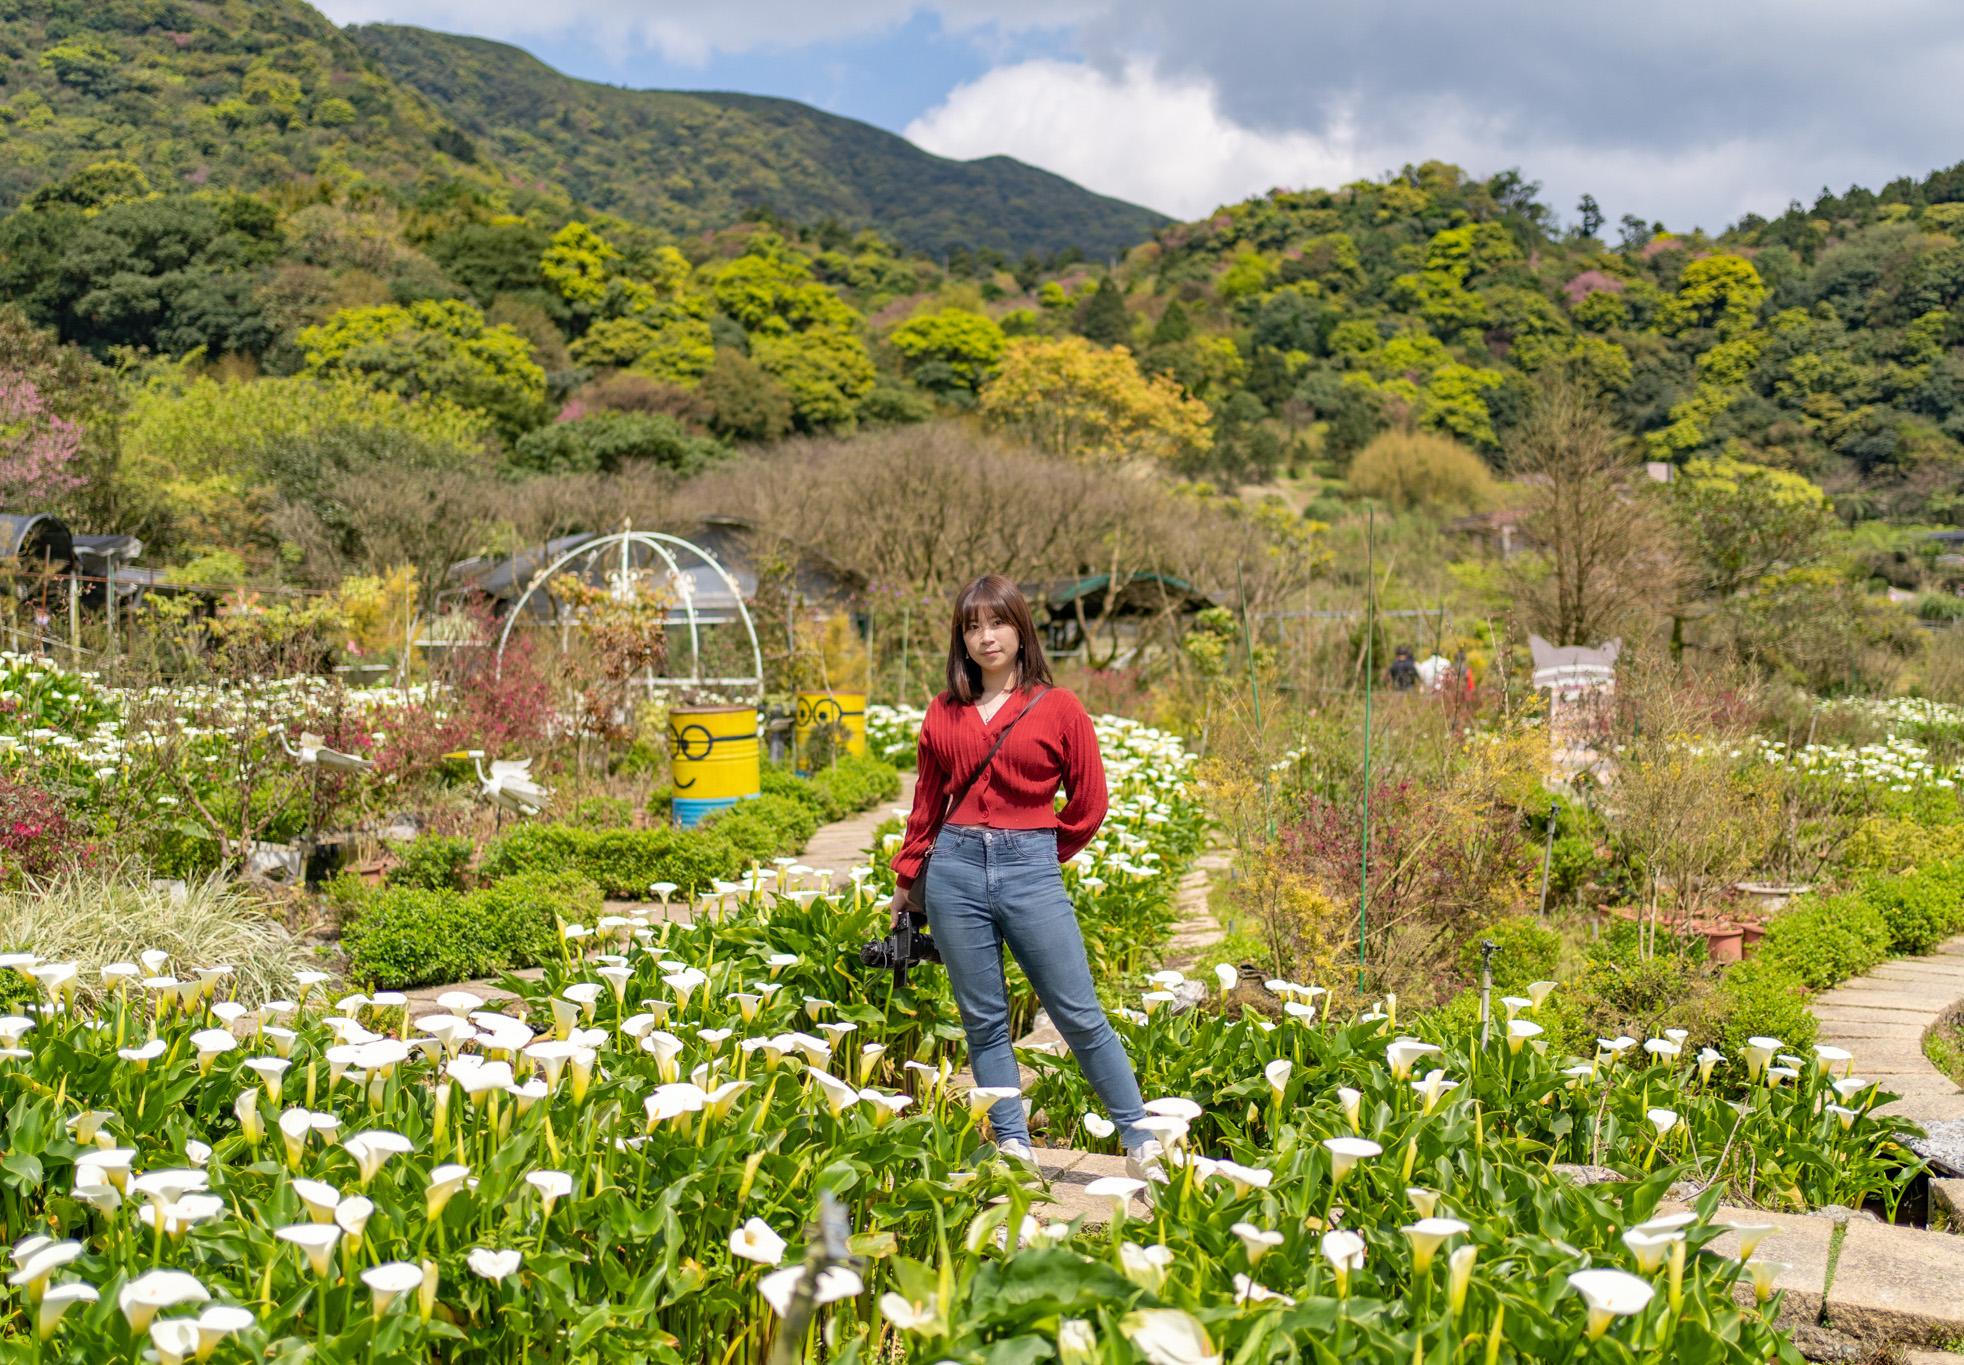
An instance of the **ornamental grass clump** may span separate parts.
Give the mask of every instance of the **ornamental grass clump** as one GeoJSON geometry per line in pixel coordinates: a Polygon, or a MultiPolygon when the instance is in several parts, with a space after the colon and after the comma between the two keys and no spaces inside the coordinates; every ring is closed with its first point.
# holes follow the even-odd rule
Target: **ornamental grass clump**
{"type": "MultiPolygon", "coordinates": [[[[75,963],[82,996],[93,999],[103,987],[103,968],[122,963],[137,964],[141,951],[162,952],[186,974],[194,967],[227,968],[235,985],[228,997],[250,1007],[285,991],[310,956],[268,904],[247,890],[216,876],[187,881],[180,891],[168,884],[152,884],[133,865],[73,868],[35,886],[0,891],[0,953],[31,951],[47,961],[75,963]]],[[[21,994],[20,983],[0,980],[0,1002],[21,994]]]]}

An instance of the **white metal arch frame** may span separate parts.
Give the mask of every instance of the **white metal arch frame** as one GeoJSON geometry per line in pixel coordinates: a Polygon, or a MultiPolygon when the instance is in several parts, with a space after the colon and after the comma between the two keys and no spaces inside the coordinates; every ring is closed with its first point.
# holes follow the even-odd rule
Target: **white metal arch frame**
{"type": "MultiPolygon", "coordinates": [[[[613,575],[612,592],[624,597],[634,574],[642,567],[631,563],[632,550],[638,546],[651,552],[667,566],[686,612],[691,651],[691,673],[687,676],[667,675],[647,680],[654,686],[696,685],[752,688],[761,703],[763,684],[761,650],[752,619],[741,590],[732,575],[706,550],[679,537],[629,529],[594,539],[563,554],[534,575],[508,613],[498,639],[497,666],[501,674],[503,656],[513,628],[519,623],[532,597],[574,563],[582,563],[583,571],[591,571],[611,549],[619,554],[619,566],[613,575]],[[751,677],[701,677],[699,616],[693,596],[692,581],[669,550],[671,546],[687,553],[716,574],[726,587],[749,640],[755,672],[751,677]]],[[[563,615],[563,608],[555,607],[554,618],[562,624],[572,624],[571,618],[563,615]]]]}

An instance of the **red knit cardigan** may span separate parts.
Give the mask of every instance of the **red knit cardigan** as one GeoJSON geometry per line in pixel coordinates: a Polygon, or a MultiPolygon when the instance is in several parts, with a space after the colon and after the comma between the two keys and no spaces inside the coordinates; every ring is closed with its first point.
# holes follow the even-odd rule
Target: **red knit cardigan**
{"type": "MultiPolygon", "coordinates": [[[[1090,717],[1073,693],[1053,686],[1030,715],[1015,728],[959,806],[947,816],[948,823],[984,825],[1000,829],[1057,828],[1059,861],[1070,859],[1092,840],[1108,811],[1108,795],[1101,755],[1090,717]],[[1056,810],[1053,799],[1061,787],[1069,796],[1064,808],[1056,810]]],[[[901,889],[909,887],[933,845],[948,797],[981,763],[1001,730],[1028,706],[1035,689],[1024,689],[1006,699],[986,723],[974,705],[963,703],[944,692],[929,705],[917,745],[917,783],[902,845],[892,862],[901,889]]]]}

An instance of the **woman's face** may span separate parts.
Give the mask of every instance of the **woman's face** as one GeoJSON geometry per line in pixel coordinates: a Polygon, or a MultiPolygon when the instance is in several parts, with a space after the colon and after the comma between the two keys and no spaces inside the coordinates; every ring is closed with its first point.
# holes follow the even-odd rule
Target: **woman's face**
{"type": "Polygon", "coordinates": [[[972,619],[964,633],[965,646],[970,658],[984,671],[992,671],[1010,665],[1017,657],[1019,642],[1017,631],[1011,623],[993,611],[985,608],[972,619]]]}

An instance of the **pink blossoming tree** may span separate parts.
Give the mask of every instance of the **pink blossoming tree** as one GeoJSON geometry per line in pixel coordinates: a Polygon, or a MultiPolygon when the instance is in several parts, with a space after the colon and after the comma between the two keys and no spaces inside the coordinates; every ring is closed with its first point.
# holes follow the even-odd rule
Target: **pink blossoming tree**
{"type": "Polygon", "coordinates": [[[0,370],[0,504],[12,510],[26,511],[80,486],[83,481],[74,466],[82,445],[83,433],[80,425],[52,413],[39,388],[26,375],[14,370],[0,370]]]}

